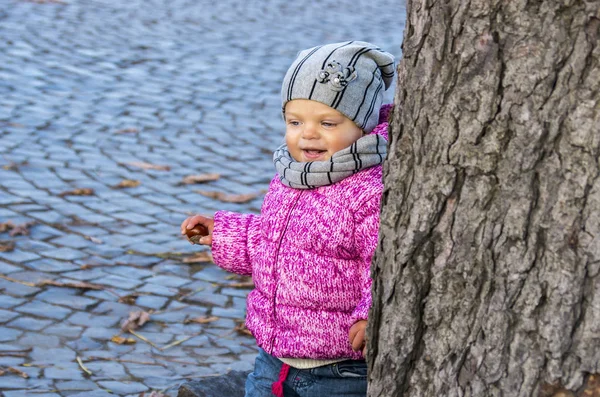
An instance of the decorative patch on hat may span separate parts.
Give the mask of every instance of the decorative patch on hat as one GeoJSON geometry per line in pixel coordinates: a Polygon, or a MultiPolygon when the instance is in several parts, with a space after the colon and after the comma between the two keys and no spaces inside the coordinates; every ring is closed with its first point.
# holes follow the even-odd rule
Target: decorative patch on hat
{"type": "Polygon", "coordinates": [[[357,78],[357,73],[354,67],[350,66],[344,68],[339,62],[332,61],[326,65],[325,69],[321,70],[317,73],[317,81],[324,84],[328,83],[331,89],[338,92],[343,90],[348,84],[357,78]]]}

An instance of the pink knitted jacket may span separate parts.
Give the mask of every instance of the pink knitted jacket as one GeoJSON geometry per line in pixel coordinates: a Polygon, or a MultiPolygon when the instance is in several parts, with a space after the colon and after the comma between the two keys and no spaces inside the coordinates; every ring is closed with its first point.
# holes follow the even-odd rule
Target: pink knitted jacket
{"type": "MultiPolygon", "coordinates": [[[[321,359],[362,358],[362,354],[352,350],[348,337],[349,329],[356,321],[367,318],[371,302],[370,262],[377,244],[382,185],[382,166],[376,166],[359,172],[335,184],[308,190],[293,189],[282,184],[277,175],[272,181],[263,203],[260,215],[220,211],[215,214],[212,249],[213,257],[216,264],[228,271],[253,277],[255,288],[248,296],[246,325],[255,337],[259,346],[276,357],[321,359]]],[[[387,139],[387,121],[376,127],[371,133],[381,135],[387,139]]],[[[388,109],[384,108],[381,115],[387,120],[388,109]]]]}

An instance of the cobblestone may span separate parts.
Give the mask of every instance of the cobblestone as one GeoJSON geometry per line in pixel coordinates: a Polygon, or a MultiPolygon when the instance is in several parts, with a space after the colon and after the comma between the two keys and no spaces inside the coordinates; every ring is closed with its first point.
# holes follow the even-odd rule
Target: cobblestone
{"type": "Polygon", "coordinates": [[[176,396],[178,385],[191,377],[252,368],[256,351],[253,338],[232,330],[244,316],[246,289],[228,288],[229,274],[211,264],[187,264],[183,260],[202,249],[188,244],[178,234],[179,223],[190,213],[210,214],[216,210],[258,212],[262,197],[245,204],[223,203],[197,194],[197,189],[237,194],[264,191],[274,173],[270,155],[283,139],[279,92],[284,73],[298,50],[322,43],[352,39],[372,41],[399,57],[405,11],[401,1],[327,0],[307,4],[278,0],[255,2],[232,0],[208,3],[189,0],[119,0],[42,2],[11,0],[0,12],[0,224],[33,222],[28,235],[10,236],[8,232],[0,232],[0,240],[15,242],[15,249],[0,254],[0,351],[24,356],[0,356],[0,366],[12,366],[30,374],[29,380],[9,373],[0,378],[0,397],[35,396],[70,397],[136,396],[151,390],[163,390],[169,396],[176,396]],[[120,323],[133,311],[147,310],[152,319],[137,331],[156,346],[120,331],[120,323]],[[221,174],[221,179],[202,185],[182,185],[184,176],[211,172],[221,174]],[[38,284],[46,280],[68,283],[95,283],[95,288],[72,288],[38,284]],[[119,345],[109,340],[118,334],[136,339],[135,345],[119,345]],[[218,320],[203,324],[188,322],[195,317],[218,316],[218,320]],[[125,179],[140,181],[138,187],[116,188],[125,179]],[[80,357],[93,374],[85,375],[75,358],[80,357]],[[80,188],[92,189],[88,195],[68,194],[80,188]],[[149,170],[142,163],[167,167],[149,170]]]}

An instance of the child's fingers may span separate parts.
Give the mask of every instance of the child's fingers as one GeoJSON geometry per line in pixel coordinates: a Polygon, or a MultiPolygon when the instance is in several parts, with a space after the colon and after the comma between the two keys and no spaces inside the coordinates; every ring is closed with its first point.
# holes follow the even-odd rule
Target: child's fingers
{"type": "Polygon", "coordinates": [[[349,334],[349,340],[352,341],[355,337],[361,330],[365,330],[367,325],[367,321],[365,320],[360,320],[356,322],[350,327],[349,334]]]}
{"type": "Polygon", "coordinates": [[[199,239],[199,244],[206,245],[212,245],[212,236],[210,235],[206,236],[205,236],[199,239]]]}
{"type": "Polygon", "coordinates": [[[195,226],[199,224],[203,225],[204,226],[208,226],[212,221],[212,219],[201,215],[195,215],[190,218],[188,223],[186,227],[187,229],[191,229],[195,226]]]}
{"type": "Polygon", "coordinates": [[[187,225],[190,219],[190,217],[188,217],[182,222],[180,226],[181,232],[181,234],[185,234],[186,228],[187,230],[187,225]]]}
{"type": "Polygon", "coordinates": [[[352,349],[355,351],[359,351],[363,346],[365,342],[365,331],[367,331],[363,328],[361,328],[356,334],[352,340],[352,349]]]}
{"type": "Polygon", "coordinates": [[[358,325],[358,323],[356,323],[350,328],[349,333],[349,341],[352,343],[357,333],[359,332],[360,328],[358,325]]]}
{"type": "Polygon", "coordinates": [[[185,219],[180,226],[181,230],[181,234],[185,234],[187,230],[192,229],[197,225],[200,224],[204,226],[208,226],[212,221],[212,219],[199,215],[195,215],[185,219]]]}

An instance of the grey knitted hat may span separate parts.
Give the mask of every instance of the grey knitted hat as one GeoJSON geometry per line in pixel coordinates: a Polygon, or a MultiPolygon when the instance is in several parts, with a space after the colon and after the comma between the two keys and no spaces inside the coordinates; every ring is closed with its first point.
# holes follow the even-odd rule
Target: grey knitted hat
{"type": "Polygon", "coordinates": [[[393,80],[395,69],[393,56],[370,43],[359,41],[350,41],[319,46],[301,51],[285,75],[282,88],[282,102],[284,111],[287,102],[296,99],[306,99],[318,101],[337,110],[353,121],[366,132],[371,132],[377,124],[384,91],[389,87],[393,80]]]}

